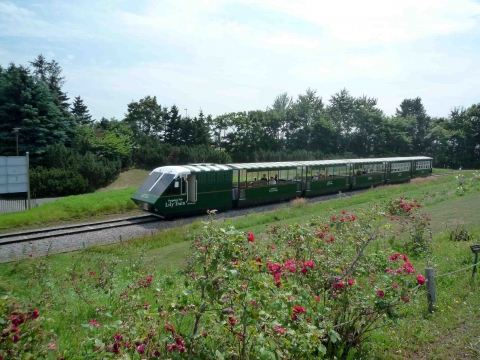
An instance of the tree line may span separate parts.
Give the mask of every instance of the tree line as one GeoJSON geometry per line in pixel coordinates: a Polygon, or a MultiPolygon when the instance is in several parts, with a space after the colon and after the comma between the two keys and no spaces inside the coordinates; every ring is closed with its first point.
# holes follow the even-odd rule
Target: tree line
{"type": "Polygon", "coordinates": [[[78,95],[71,101],[63,89],[65,81],[59,64],[40,55],[27,66],[12,64],[0,69],[0,155],[16,155],[16,143],[13,128],[20,128],[19,153],[29,151],[33,167],[32,180],[41,195],[55,196],[92,191],[113,181],[122,170],[133,166],[149,169],[162,165],[198,162],[243,162],[305,160],[347,157],[377,157],[427,155],[433,157],[436,166],[480,168],[480,103],[466,108],[453,108],[447,117],[433,117],[428,115],[420,97],[402,100],[394,115],[386,115],[377,105],[377,99],[368,96],[354,97],[344,88],[326,101],[312,88],[294,98],[285,93],[276,97],[271,105],[264,110],[240,111],[213,117],[201,111],[194,117],[182,116],[177,106],[163,106],[154,95],[129,103],[123,119],[93,119],[82,98],[78,95]]]}

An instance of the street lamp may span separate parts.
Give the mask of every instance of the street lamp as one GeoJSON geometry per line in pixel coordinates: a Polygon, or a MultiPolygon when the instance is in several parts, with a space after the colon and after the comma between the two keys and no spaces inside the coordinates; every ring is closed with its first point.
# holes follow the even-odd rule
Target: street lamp
{"type": "Polygon", "coordinates": [[[16,155],[19,156],[18,140],[18,137],[20,128],[13,128],[14,133],[15,131],[16,139],[16,155]]]}
{"type": "Polygon", "coordinates": [[[186,113],[186,119],[188,117],[187,113],[187,109],[184,109],[186,113]]]}

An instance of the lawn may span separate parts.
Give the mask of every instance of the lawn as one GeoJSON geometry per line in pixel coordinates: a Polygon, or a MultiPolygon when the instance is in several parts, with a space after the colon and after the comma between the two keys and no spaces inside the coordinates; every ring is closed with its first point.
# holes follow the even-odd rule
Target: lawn
{"type": "Polygon", "coordinates": [[[129,199],[137,188],[126,188],[128,189],[106,191],[97,193],[81,195],[70,196],[63,198],[51,203],[46,203],[41,206],[25,211],[0,215],[0,232],[6,232],[12,229],[18,230],[58,225],[67,224],[74,222],[80,222],[97,221],[111,217],[117,218],[123,216],[132,216],[140,213],[135,204],[129,199]]]}
{"type": "Polygon", "coordinates": [[[104,188],[97,190],[97,192],[122,189],[129,188],[138,188],[145,180],[150,172],[150,171],[138,169],[131,169],[121,173],[119,177],[111,184],[104,188]]]}
{"type": "MultiPolygon", "coordinates": [[[[102,324],[113,323],[117,316],[108,310],[116,303],[112,295],[130,286],[143,276],[151,274],[158,280],[155,285],[158,291],[172,292],[179,287],[183,277],[179,272],[183,265],[194,234],[203,227],[201,221],[164,231],[120,245],[88,249],[72,254],[51,255],[47,260],[34,258],[14,263],[0,265],[0,293],[9,293],[26,302],[38,307],[42,314],[48,314],[45,319],[47,328],[51,330],[57,347],[68,354],[76,354],[78,349],[88,347],[96,333],[90,328],[81,326],[93,318],[102,324]],[[102,287],[94,288],[87,274],[84,278],[72,278],[73,274],[91,272],[109,276],[100,282],[102,287]]],[[[456,195],[457,183],[453,175],[440,178],[417,179],[408,184],[380,187],[352,197],[343,197],[327,202],[311,204],[300,203],[274,211],[260,214],[253,214],[220,221],[222,225],[231,225],[242,231],[252,231],[260,237],[271,225],[305,224],[313,216],[323,215],[344,210],[354,212],[362,208],[370,208],[393,197],[405,196],[418,199],[424,206],[424,211],[432,216],[433,252],[425,258],[414,258],[417,270],[423,273],[426,267],[433,267],[436,274],[443,274],[472,264],[473,257],[468,245],[480,242],[480,188],[473,188],[464,196],[456,195]],[[458,226],[463,227],[473,235],[474,241],[452,242],[448,236],[449,232],[458,226]]],[[[395,326],[381,327],[373,332],[367,346],[368,353],[365,358],[388,359],[477,359],[480,355],[480,285],[479,276],[472,281],[470,270],[436,279],[437,299],[437,311],[430,315],[426,310],[426,299],[422,297],[412,299],[411,303],[400,312],[395,326]]],[[[150,294],[144,298],[138,298],[139,302],[147,301],[151,304],[158,302],[157,295],[150,294]]]]}

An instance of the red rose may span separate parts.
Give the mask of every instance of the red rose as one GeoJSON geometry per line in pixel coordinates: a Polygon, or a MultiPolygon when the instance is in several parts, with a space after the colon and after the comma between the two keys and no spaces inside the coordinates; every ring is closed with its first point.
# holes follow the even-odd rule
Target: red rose
{"type": "Polygon", "coordinates": [[[390,256],[388,260],[391,261],[395,261],[399,259],[401,255],[398,253],[393,254],[391,257],[390,256]]]}
{"type": "Polygon", "coordinates": [[[35,309],[30,316],[30,319],[37,319],[39,317],[39,313],[38,309],[35,309]]]}
{"type": "Polygon", "coordinates": [[[233,317],[229,317],[229,321],[232,327],[233,326],[237,323],[238,320],[233,317]]]}
{"type": "Polygon", "coordinates": [[[352,279],[350,279],[349,281],[348,279],[348,284],[349,286],[353,286],[355,283],[356,282],[352,279]]]}
{"type": "Polygon", "coordinates": [[[335,290],[344,289],[346,287],[344,283],[341,281],[338,282],[333,285],[335,290]]]}
{"type": "Polygon", "coordinates": [[[255,237],[253,233],[252,232],[248,232],[247,235],[248,241],[250,242],[254,242],[255,237]]]}
{"type": "Polygon", "coordinates": [[[421,274],[418,274],[417,276],[417,280],[418,284],[423,285],[425,284],[426,280],[421,274]]]}
{"type": "Polygon", "coordinates": [[[314,263],[310,260],[306,260],[308,261],[304,262],[304,266],[306,267],[310,267],[312,270],[314,267],[314,263]]]}
{"type": "Polygon", "coordinates": [[[384,293],[382,290],[377,290],[376,292],[378,296],[378,297],[383,298],[385,294],[384,293]]]}
{"type": "Polygon", "coordinates": [[[307,312],[306,311],[305,307],[294,305],[293,308],[293,312],[296,314],[303,313],[307,312]]]}

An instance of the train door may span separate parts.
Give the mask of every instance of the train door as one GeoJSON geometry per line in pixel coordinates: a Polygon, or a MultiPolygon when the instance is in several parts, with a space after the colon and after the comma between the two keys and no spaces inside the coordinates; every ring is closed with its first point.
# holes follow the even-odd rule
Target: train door
{"type": "Polygon", "coordinates": [[[196,174],[189,174],[187,177],[187,203],[190,204],[195,204],[197,201],[197,185],[196,174]]]}
{"type": "Polygon", "coordinates": [[[297,169],[297,192],[302,192],[303,190],[304,177],[303,176],[303,168],[302,166],[298,166],[297,169]]]}
{"type": "MultiPolygon", "coordinates": [[[[306,174],[306,191],[311,191],[311,181],[313,176],[312,174],[313,172],[311,167],[307,167],[305,168],[306,174]]],[[[298,187],[297,190],[298,192],[298,187]]]]}
{"type": "Polygon", "coordinates": [[[351,164],[346,164],[345,167],[344,171],[345,171],[344,175],[345,175],[346,182],[346,186],[348,186],[350,183],[350,175],[352,171],[351,170],[351,164]]]}

